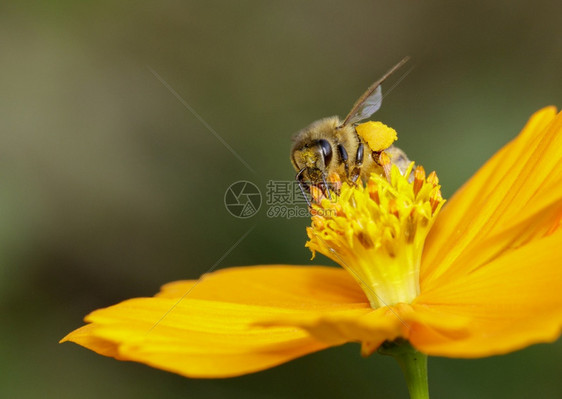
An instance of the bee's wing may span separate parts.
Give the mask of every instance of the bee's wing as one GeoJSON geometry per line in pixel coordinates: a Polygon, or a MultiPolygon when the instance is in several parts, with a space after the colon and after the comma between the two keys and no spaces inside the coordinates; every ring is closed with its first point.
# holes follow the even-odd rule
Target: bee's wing
{"type": "Polygon", "coordinates": [[[408,61],[410,57],[404,57],[400,62],[393,67],[380,79],[372,84],[362,96],[356,102],[342,124],[343,125],[356,123],[371,116],[373,114],[380,108],[382,101],[381,83],[385,80],[394,72],[408,61]]]}
{"type": "Polygon", "coordinates": [[[368,118],[380,109],[382,102],[382,94],[381,85],[378,85],[371,94],[367,96],[364,100],[355,107],[354,108],[354,113],[347,116],[343,124],[353,124],[361,121],[368,118]]]}

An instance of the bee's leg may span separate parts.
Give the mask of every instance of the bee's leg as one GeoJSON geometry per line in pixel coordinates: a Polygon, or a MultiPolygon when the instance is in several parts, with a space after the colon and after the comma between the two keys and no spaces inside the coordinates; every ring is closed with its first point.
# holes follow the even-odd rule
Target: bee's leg
{"type": "Polygon", "coordinates": [[[363,162],[364,156],[364,144],[360,143],[357,150],[356,157],[356,165],[352,171],[350,177],[351,182],[355,184],[361,173],[361,167],[363,162]]]}
{"type": "Polygon", "coordinates": [[[360,143],[357,150],[356,157],[356,162],[357,166],[361,166],[363,162],[364,156],[364,144],[362,143],[360,143]]]}
{"type": "Polygon", "coordinates": [[[349,179],[349,171],[348,160],[348,156],[347,152],[342,144],[338,144],[337,148],[340,156],[340,162],[344,164],[345,171],[346,175],[346,178],[349,179]]]}
{"type": "Polygon", "coordinates": [[[308,190],[309,188],[307,184],[302,181],[299,181],[299,186],[302,194],[307,204],[308,208],[311,208],[312,206],[310,201],[309,198],[308,198],[304,188],[305,186],[308,190]]]}
{"type": "Polygon", "coordinates": [[[306,191],[310,192],[310,188],[307,183],[303,180],[304,178],[303,173],[305,170],[305,168],[302,168],[296,175],[296,179],[299,185],[299,187],[304,198],[307,203],[309,209],[310,207],[311,209],[311,203],[305,191],[306,187],[306,191]]]}
{"type": "Polygon", "coordinates": [[[323,187],[323,194],[328,197],[330,201],[332,200],[332,196],[330,190],[330,188],[326,180],[324,172],[322,175],[323,187]],[[327,196],[326,194],[327,192],[327,196]]]}
{"type": "Polygon", "coordinates": [[[355,185],[361,173],[361,168],[359,167],[355,167],[352,172],[350,176],[350,181],[355,185]]]}

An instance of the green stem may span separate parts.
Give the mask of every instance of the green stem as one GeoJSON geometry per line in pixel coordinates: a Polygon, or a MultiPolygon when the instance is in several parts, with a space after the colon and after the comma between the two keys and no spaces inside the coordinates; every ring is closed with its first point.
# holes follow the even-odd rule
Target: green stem
{"type": "Polygon", "coordinates": [[[397,360],[404,374],[410,395],[410,399],[429,399],[428,381],[427,372],[427,356],[413,348],[408,341],[399,340],[394,342],[387,342],[383,344],[379,350],[380,354],[392,356],[397,360]]]}

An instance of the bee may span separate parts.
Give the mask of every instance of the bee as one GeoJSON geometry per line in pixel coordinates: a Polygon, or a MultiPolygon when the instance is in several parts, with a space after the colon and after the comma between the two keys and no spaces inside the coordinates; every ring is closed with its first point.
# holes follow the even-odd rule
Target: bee
{"type": "Polygon", "coordinates": [[[388,172],[380,161],[383,151],[390,159],[391,163],[396,165],[404,173],[410,162],[405,153],[398,148],[392,145],[386,149],[373,151],[365,140],[356,130],[358,123],[370,117],[380,108],[382,100],[381,84],[394,72],[408,61],[409,57],[405,57],[382,77],[371,85],[367,90],[356,102],[344,120],[340,120],[338,116],[329,117],[314,122],[294,135],[291,153],[291,161],[297,173],[296,177],[304,197],[308,200],[305,190],[310,191],[310,185],[319,187],[330,196],[330,192],[327,180],[336,175],[340,181],[355,184],[358,179],[366,181],[373,172],[383,175],[388,172]]]}

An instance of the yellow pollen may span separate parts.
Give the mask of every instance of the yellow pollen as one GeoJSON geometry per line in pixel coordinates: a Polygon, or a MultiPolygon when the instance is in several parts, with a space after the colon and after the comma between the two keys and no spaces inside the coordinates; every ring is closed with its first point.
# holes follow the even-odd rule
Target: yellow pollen
{"type": "Polygon", "coordinates": [[[369,121],[356,126],[356,131],[365,141],[371,150],[375,152],[379,152],[390,147],[397,138],[397,134],[395,130],[380,122],[369,121]]]}
{"type": "Polygon", "coordinates": [[[422,167],[418,165],[413,174],[414,178],[412,182],[408,181],[414,167],[413,162],[403,176],[397,167],[392,164],[386,177],[373,173],[365,186],[358,184],[353,186],[343,183],[336,201],[331,201],[325,197],[312,205],[312,224],[307,230],[309,240],[306,245],[310,248],[313,254],[317,251],[332,259],[350,272],[365,292],[373,308],[401,303],[411,303],[419,293],[419,269],[424,242],[436,216],[444,203],[438,183],[437,175],[433,172],[426,178],[422,167]]]}

